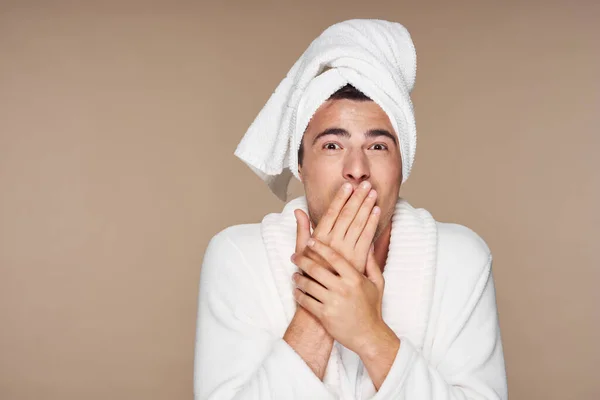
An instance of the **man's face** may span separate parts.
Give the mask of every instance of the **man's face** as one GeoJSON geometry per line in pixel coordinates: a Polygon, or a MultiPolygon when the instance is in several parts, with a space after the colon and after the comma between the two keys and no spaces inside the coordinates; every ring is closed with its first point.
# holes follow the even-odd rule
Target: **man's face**
{"type": "Polygon", "coordinates": [[[328,208],[331,202],[343,183],[349,182],[356,188],[362,181],[369,181],[377,193],[376,203],[381,209],[381,215],[375,238],[386,228],[394,212],[402,179],[402,169],[399,145],[391,123],[386,113],[374,101],[359,101],[344,99],[326,101],[315,113],[304,134],[303,141],[304,153],[302,166],[299,167],[299,174],[305,190],[311,222],[316,226],[328,208]]]}

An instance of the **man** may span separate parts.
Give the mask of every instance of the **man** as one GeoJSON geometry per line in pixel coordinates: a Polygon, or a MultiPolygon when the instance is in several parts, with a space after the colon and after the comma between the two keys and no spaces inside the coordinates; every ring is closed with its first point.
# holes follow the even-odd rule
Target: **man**
{"type": "Polygon", "coordinates": [[[409,93],[414,81],[412,41],[400,24],[375,20],[349,20],[330,27],[315,40],[279,86],[240,144],[236,154],[264,179],[278,196],[284,198],[290,174],[272,166],[290,157],[286,167],[303,183],[306,195],[288,202],[281,213],[268,214],[261,223],[231,226],[215,236],[207,248],[201,274],[195,363],[195,399],[507,399],[506,376],[496,308],[489,247],[476,233],[461,225],[436,222],[426,210],[416,209],[398,194],[410,171],[416,140],[409,93]]]}

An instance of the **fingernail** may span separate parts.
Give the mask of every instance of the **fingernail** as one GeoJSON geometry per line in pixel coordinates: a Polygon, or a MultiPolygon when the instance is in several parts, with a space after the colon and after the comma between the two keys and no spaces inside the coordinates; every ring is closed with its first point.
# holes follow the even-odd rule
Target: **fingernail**
{"type": "Polygon", "coordinates": [[[351,184],[347,182],[348,183],[343,184],[343,186],[342,186],[344,191],[348,192],[352,187],[352,185],[351,184]]]}
{"type": "Polygon", "coordinates": [[[295,253],[291,255],[290,259],[293,263],[295,259],[295,253]]]}
{"type": "Polygon", "coordinates": [[[369,192],[368,196],[372,198],[375,197],[376,193],[377,192],[373,189],[369,192]]]}
{"type": "Polygon", "coordinates": [[[368,181],[364,181],[361,185],[361,187],[365,189],[369,188],[370,184],[368,181]]]}
{"type": "Polygon", "coordinates": [[[312,247],[315,243],[315,242],[312,238],[307,241],[307,246],[312,247]]]}
{"type": "Polygon", "coordinates": [[[373,214],[379,214],[380,212],[380,208],[377,206],[376,205],[373,209],[373,214]]]}

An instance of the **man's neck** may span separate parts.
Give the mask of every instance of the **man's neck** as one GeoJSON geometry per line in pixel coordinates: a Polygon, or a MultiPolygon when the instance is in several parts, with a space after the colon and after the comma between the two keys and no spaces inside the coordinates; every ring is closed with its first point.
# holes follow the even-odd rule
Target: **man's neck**
{"type": "Polygon", "coordinates": [[[386,228],[382,232],[376,240],[375,239],[374,245],[375,259],[378,264],[381,268],[382,272],[384,270],[388,255],[391,236],[392,221],[390,221],[386,228]]]}

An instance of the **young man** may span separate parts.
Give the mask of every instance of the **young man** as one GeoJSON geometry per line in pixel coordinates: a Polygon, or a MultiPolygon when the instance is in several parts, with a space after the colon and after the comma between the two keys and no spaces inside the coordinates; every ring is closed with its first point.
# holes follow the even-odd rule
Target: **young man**
{"type": "Polygon", "coordinates": [[[507,399],[506,378],[491,269],[492,259],[488,246],[477,234],[464,226],[435,221],[426,210],[414,208],[398,194],[410,171],[416,140],[409,94],[414,81],[414,49],[406,31],[400,24],[375,20],[349,20],[330,27],[315,40],[279,86],[235,152],[265,180],[274,192],[284,199],[289,174],[268,164],[289,158],[287,167],[303,183],[306,195],[288,202],[281,213],[268,214],[261,223],[232,226],[213,237],[207,249],[201,273],[195,365],[195,399],[507,399]],[[369,61],[378,71],[356,60],[369,61]]]}

